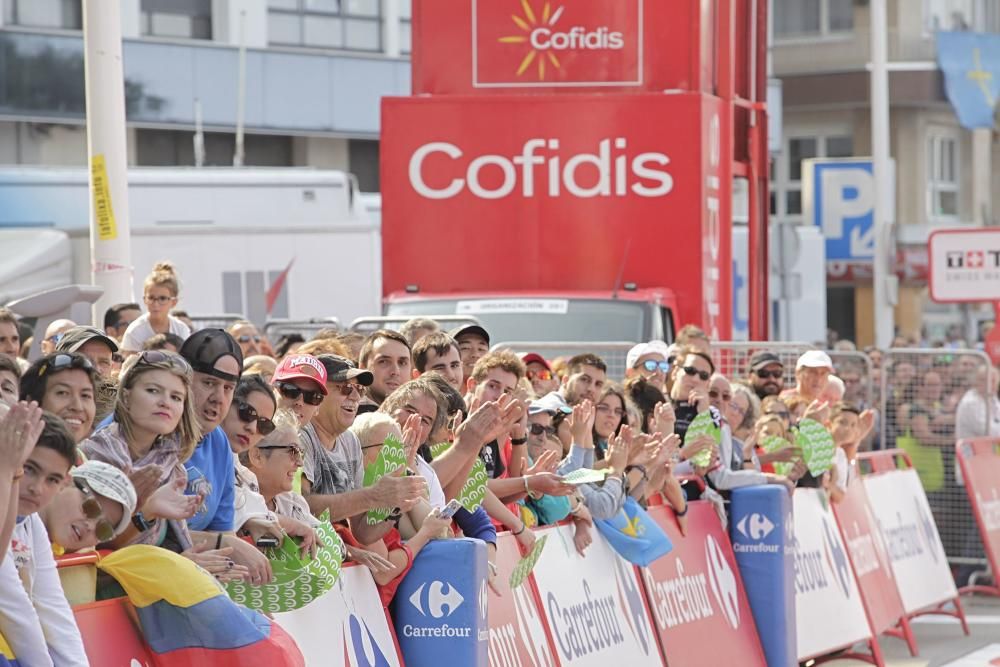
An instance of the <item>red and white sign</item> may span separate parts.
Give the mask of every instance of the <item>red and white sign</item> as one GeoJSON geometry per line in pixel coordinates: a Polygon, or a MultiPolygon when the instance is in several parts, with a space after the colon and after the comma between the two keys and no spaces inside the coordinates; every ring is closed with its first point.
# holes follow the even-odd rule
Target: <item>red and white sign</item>
{"type": "Polygon", "coordinates": [[[496,561],[497,569],[496,587],[500,589],[501,596],[490,590],[487,598],[489,626],[489,663],[491,667],[556,667],[554,648],[550,644],[533,585],[531,575],[518,589],[510,590],[509,583],[511,572],[521,557],[516,539],[507,532],[498,536],[496,561]]]}
{"type": "Polygon", "coordinates": [[[804,488],[796,490],[793,499],[794,534],[795,604],[798,659],[804,660],[872,638],[872,634],[847,552],[831,510],[820,498],[821,490],[804,488]]]}
{"type": "Polygon", "coordinates": [[[966,482],[966,489],[973,507],[985,551],[993,572],[1000,572],[1000,453],[996,439],[983,438],[960,442],[957,449],[963,477],[966,482]]]}
{"type": "Polygon", "coordinates": [[[603,0],[575,0],[562,2],[546,0],[472,0],[473,87],[481,87],[638,86],[643,82],[643,0],[619,0],[611,4],[603,0]]]}
{"type": "Polygon", "coordinates": [[[906,616],[893,573],[887,550],[869,505],[863,482],[857,475],[849,484],[846,492],[840,503],[834,505],[834,511],[849,558],[859,585],[862,598],[874,632],[880,634],[897,626],[906,616]]]}
{"type": "Polygon", "coordinates": [[[972,302],[1000,300],[1000,228],[979,228],[975,229],[951,229],[937,230],[931,233],[928,240],[929,268],[929,285],[931,298],[938,302],[972,302]]]}
{"type": "Polygon", "coordinates": [[[548,542],[533,571],[545,617],[553,637],[560,662],[565,667],[606,667],[611,664],[639,667],[646,665],[660,667],[663,662],[639,580],[634,567],[617,555],[595,529],[594,539],[586,552],[586,558],[580,556],[573,547],[573,527],[565,525],[537,530],[537,536],[548,535],[548,542]]]}
{"type": "Polygon", "coordinates": [[[682,537],[671,510],[664,506],[649,507],[648,513],[667,533],[675,547],[671,552],[640,571],[660,640],[672,667],[700,667],[710,655],[712,663],[752,666],[766,663],[729,539],[711,505],[701,500],[689,504],[687,534],[682,537]]]}
{"type": "Polygon", "coordinates": [[[388,294],[416,284],[422,292],[545,290],[609,290],[620,280],[644,287],[670,287],[678,295],[679,322],[698,322],[716,339],[727,339],[730,332],[731,221],[723,174],[719,101],[699,94],[606,96],[589,94],[570,97],[559,95],[384,99],[382,108],[383,290],[388,294]],[[666,124],[649,122],[651,118],[670,119],[666,124]]]}
{"type": "Polygon", "coordinates": [[[909,614],[957,597],[957,593],[945,553],[922,486],[915,469],[889,471],[868,475],[863,478],[870,507],[881,532],[893,570],[905,611],[909,614]]]}

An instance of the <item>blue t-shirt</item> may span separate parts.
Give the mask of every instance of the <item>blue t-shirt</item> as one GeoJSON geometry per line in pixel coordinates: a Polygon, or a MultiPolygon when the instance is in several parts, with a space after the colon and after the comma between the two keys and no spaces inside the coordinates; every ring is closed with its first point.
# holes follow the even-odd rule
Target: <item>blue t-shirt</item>
{"type": "Polygon", "coordinates": [[[202,438],[190,459],[184,464],[188,474],[188,485],[185,493],[190,496],[201,492],[206,494],[204,501],[195,515],[187,520],[187,525],[191,530],[224,532],[233,531],[235,477],[233,456],[227,436],[220,426],[215,428],[202,438]]]}

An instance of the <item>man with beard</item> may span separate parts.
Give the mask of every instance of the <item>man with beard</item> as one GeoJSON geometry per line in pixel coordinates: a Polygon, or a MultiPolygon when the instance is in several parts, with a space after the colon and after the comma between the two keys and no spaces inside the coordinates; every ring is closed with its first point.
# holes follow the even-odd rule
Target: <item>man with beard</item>
{"type": "Polygon", "coordinates": [[[768,396],[779,395],[784,388],[784,366],[778,357],[771,352],[761,351],[756,353],[751,357],[749,366],[750,372],[748,380],[758,397],[762,400],[768,396]]]}

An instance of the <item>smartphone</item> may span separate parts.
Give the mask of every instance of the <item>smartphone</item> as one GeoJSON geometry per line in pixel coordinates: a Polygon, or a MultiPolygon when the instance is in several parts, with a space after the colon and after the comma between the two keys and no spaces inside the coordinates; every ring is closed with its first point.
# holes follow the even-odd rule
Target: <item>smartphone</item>
{"type": "Polygon", "coordinates": [[[452,499],[446,506],[439,511],[439,517],[447,519],[451,519],[454,515],[462,506],[460,502],[456,499],[452,499]]]}
{"type": "Polygon", "coordinates": [[[255,544],[257,548],[275,548],[280,544],[276,538],[268,536],[262,536],[256,540],[255,544]]]}

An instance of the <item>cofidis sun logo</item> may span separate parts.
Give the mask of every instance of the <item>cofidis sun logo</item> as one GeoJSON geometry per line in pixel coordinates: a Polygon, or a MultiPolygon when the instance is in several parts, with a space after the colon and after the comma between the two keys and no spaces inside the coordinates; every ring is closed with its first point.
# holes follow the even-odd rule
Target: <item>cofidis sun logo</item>
{"type": "Polygon", "coordinates": [[[575,87],[640,85],[642,81],[642,0],[565,0],[561,3],[548,0],[473,0],[473,86],[478,87],[575,87]]]}

